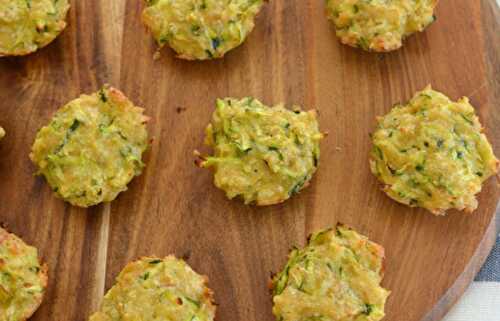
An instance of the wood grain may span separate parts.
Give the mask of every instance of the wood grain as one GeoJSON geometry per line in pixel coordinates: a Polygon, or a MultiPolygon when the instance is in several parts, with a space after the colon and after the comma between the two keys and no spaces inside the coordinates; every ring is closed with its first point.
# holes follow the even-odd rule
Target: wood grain
{"type": "Polygon", "coordinates": [[[434,217],[422,210],[409,209],[390,200],[382,192],[368,168],[369,132],[373,129],[375,116],[385,114],[395,102],[406,100],[429,83],[453,98],[468,95],[477,108],[498,156],[500,152],[500,30],[498,12],[492,0],[472,1],[442,1],[438,9],[438,21],[424,33],[410,38],[402,50],[389,54],[371,54],[340,45],[335,37],[332,25],[325,19],[323,2],[315,0],[275,0],[266,5],[249,40],[223,60],[201,63],[176,60],[170,50],[164,50],[160,60],[152,60],[156,47],[140,21],[141,1],[133,0],[73,1],[67,30],[50,46],[29,57],[0,60],[0,123],[8,132],[0,147],[0,218],[11,230],[37,246],[50,268],[50,285],[45,302],[32,320],[86,320],[125,263],[144,255],[166,255],[172,253],[187,260],[196,270],[209,276],[219,304],[217,320],[246,321],[272,321],[271,301],[267,288],[268,274],[281,268],[292,244],[302,245],[310,232],[343,221],[385,246],[388,259],[385,286],[392,290],[387,309],[387,321],[438,321],[462,293],[481,265],[491,246],[494,233],[494,213],[500,194],[494,179],[488,182],[480,196],[480,207],[472,216],[452,211],[447,217],[434,217]],[[202,148],[203,130],[210,118],[216,97],[252,95],[269,104],[282,101],[320,110],[321,127],[330,134],[323,144],[320,169],[311,186],[298,196],[279,206],[256,208],[229,201],[213,186],[211,173],[194,167],[192,150],[202,148]],[[43,180],[32,176],[35,170],[27,157],[37,129],[46,123],[57,108],[83,92],[92,92],[105,83],[118,87],[139,105],[144,106],[153,120],[148,128],[154,140],[146,158],[147,168],[115,202],[87,210],[75,209],[55,198],[43,180]]]}

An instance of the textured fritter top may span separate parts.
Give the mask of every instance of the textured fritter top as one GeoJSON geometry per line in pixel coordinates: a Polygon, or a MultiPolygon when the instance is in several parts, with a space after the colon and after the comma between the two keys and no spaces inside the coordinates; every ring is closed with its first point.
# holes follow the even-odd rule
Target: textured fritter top
{"type": "Polygon", "coordinates": [[[170,256],[163,259],[153,258],[143,258],[127,265],[117,278],[116,283],[105,296],[99,311],[90,317],[90,321],[122,321],[126,320],[149,321],[210,321],[214,320],[215,310],[211,290],[206,287],[207,278],[194,272],[185,262],[170,256]]]}
{"type": "Polygon", "coordinates": [[[384,317],[384,308],[389,292],[380,286],[383,275],[383,267],[384,251],[382,247],[370,241],[365,237],[345,227],[338,225],[336,229],[325,230],[312,235],[306,247],[302,249],[295,249],[290,253],[289,260],[282,272],[276,275],[272,281],[273,299],[274,304],[273,312],[279,321],[309,321],[313,320],[330,321],[378,321],[384,317]]]}
{"type": "Polygon", "coordinates": [[[41,265],[38,259],[37,249],[27,245],[18,237],[0,228],[0,320],[5,321],[23,321],[30,317],[37,309],[42,301],[47,284],[47,271],[46,267],[41,265]]]}
{"type": "Polygon", "coordinates": [[[255,203],[259,205],[268,205],[282,202],[305,187],[311,179],[317,168],[320,154],[319,143],[323,135],[319,132],[317,119],[314,111],[304,112],[297,108],[293,111],[286,109],[282,106],[268,107],[255,99],[248,97],[240,100],[231,98],[217,100],[217,106],[211,122],[206,131],[206,143],[214,148],[215,156],[203,158],[199,165],[203,167],[213,168],[215,172],[215,185],[224,190],[229,198],[240,197],[247,203],[255,203]]]}
{"type": "Polygon", "coordinates": [[[140,174],[143,168],[142,155],[148,146],[148,137],[145,124],[148,118],[143,115],[143,109],[135,106],[119,91],[113,88],[105,87],[98,92],[91,95],[84,95],[70,102],[58,111],[48,126],[43,127],[37,134],[30,156],[32,160],[39,168],[39,174],[43,174],[57,195],[74,205],[84,207],[95,205],[101,202],[109,202],[116,198],[119,193],[125,190],[127,185],[133,177],[140,174]]]}
{"type": "Polygon", "coordinates": [[[66,26],[65,18],[69,7],[68,0],[0,0],[0,56],[21,55],[25,55],[36,51],[37,49],[45,46],[54,40],[66,26]]]}
{"type": "Polygon", "coordinates": [[[454,102],[444,95],[428,87],[414,96],[407,105],[397,105],[386,116],[378,118],[378,126],[372,137],[374,146],[371,155],[371,170],[385,185],[384,190],[390,197],[404,204],[426,208],[435,214],[443,214],[448,209],[454,208],[461,210],[473,211],[478,205],[475,196],[481,189],[482,183],[498,171],[498,162],[486,137],[474,109],[466,97],[454,102]]]}
{"type": "Polygon", "coordinates": [[[160,46],[168,44],[177,52],[180,58],[192,60],[202,60],[223,57],[225,53],[238,46],[243,42],[254,27],[254,20],[263,5],[264,0],[147,0],[147,6],[143,12],[143,19],[160,46]]]}
{"type": "Polygon", "coordinates": [[[361,48],[365,50],[383,52],[395,50],[402,46],[402,40],[413,33],[422,31],[436,19],[433,13],[438,0],[327,0],[327,12],[328,16],[335,24],[338,36],[342,43],[352,46],[361,48]]]}

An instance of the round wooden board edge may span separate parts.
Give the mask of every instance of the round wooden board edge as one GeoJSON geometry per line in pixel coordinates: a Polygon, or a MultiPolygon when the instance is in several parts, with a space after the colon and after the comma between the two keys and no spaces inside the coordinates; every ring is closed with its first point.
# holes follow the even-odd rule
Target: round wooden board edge
{"type": "MultiPolygon", "coordinates": [[[[445,316],[463,295],[481,269],[494,246],[497,238],[496,214],[500,209],[500,203],[499,203],[492,217],[488,227],[481,241],[466,267],[462,273],[431,310],[423,317],[421,321],[441,321],[445,316]]],[[[488,77],[490,81],[488,88],[488,92],[490,101],[489,105],[496,105],[500,106],[500,80],[494,78],[500,68],[500,45],[494,41],[495,33],[492,29],[500,30],[500,9],[497,0],[481,0],[481,10],[486,19],[482,19],[482,29],[485,35],[484,47],[486,55],[485,58],[488,69],[488,77]],[[492,22],[497,22],[496,28],[486,24],[492,22]]]]}
{"type": "Polygon", "coordinates": [[[492,215],[491,221],[481,241],[474,254],[471,258],[468,264],[460,276],[456,279],[454,283],[446,292],[436,304],[422,319],[422,321],[440,321],[458,301],[470,285],[484,264],[496,241],[496,215],[492,215]]]}

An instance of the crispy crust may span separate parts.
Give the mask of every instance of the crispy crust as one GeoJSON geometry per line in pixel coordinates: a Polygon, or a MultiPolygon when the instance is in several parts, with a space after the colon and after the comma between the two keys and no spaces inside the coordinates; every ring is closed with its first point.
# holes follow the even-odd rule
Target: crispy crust
{"type": "Polygon", "coordinates": [[[417,93],[409,102],[395,106],[385,117],[377,117],[378,127],[372,135],[373,147],[370,156],[370,166],[372,173],[380,180],[382,189],[391,199],[408,206],[425,208],[435,215],[445,215],[447,210],[452,209],[462,210],[471,214],[478,206],[476,196],[481,190],[482,185],[489,177],[498,174],[499,162],[495,156],[473,107],[466,97],[453,101],[429,86],[417,93]]]}
{"type": "MultiPolygon", "coordinates": [[[[209,279],[210,278],[206,275],[200,275],[203,279],[204,291],[203,295],[205,299],[213,305],[214,307],[213,311],[215,312],[217,304],[214,297],[214,293],[212,289],[208,287],[209,279]]],[[[137,261],[150,260],[154,260],[156,259],[165,261],[166,260],[172,259],[184,262],[186,264],[185,260],[181,258],[178,258],[174,255],[172,254],[162,258],[155,256],[150,257],[144,256],[139,258],[137,261]]],[[[134,263],[136,262],[132,262],[127,265],[129,265],[134,263]]]]}
{"type": "MultiPolygon", "coordinates": [[[[199,28],[200,24],[204,28],[211,29],[210,20],[214,18],[210,16],[207,18],[197,20],[194,18],[205,13],[196,12],[196,16],[193,11],[187,20],[174,14],[169,16],[174,20],[169,22],[176,25],[175,32],[170,35],[170,40],[164,39],[165,30],[162,30],[164,26],[158,26],[157,21],[159,14],[154,15],[148,10],[155,5],[148,5],[147,1],[141,17],[141,19],[147,30],[152,34],[159,46],[155,54],[155,58],[159,57],[160,51],[165,45],[169,45],[176,54],[177,58],[191,61],[196,60],[207,60],[223,58],[228,52],[237,48],[244,42],[255,26],[254,20],[259,13],[264,3],[268,2],[268,0],[263,0],[258,9],[253,15],[252,22],[244,21],[240,24],[246,28],[238,34],[237,37],[244,35],[239,44],[231,35],[226,39],[231,43],[227,48],[223,45],[219,47],[204,47],[204,53],[194,45],[199,39],[204,38],[200,34],[194,35],[186,31],[186,27],[187,21],[189,21],[199,28]],[[181,34],[182,41],[176,40],[176,34],[181,34]],[[223,51],[216,49],[224,47],[223,51]],[[185,40],[191,40],[190,44],[185,40]],[[205,21],[207,25],[204,25],[205,21]]],[[[249,13],[237,15],[230,20],[233,25],[238,22],[236,17],[242,16],[246,19],[249,13]]],[[[225,19],[217,19],[222,23],[227,17],[229,13],[226,12],[220,16],[225,19]]],[[[175,0],[169,4],[175,6],[175,0]]],[[[217,38],[223,35],[216,35],[217,38]]]]}
{"type": "Polygon", "coordinates": [[[23,50],[15,52],[8,52],[0,50],[0,57],[19,57],[28,55],[37,51],[49,45],[64,31],[67,26],[66,17],[70,7],[69,2],[62,15],[62,19],[55,22],[55,25],[57,29],[53,38],[49,41],[38,43],[36,45],[36,49],[32,50],[23,50]]]}
{"type": "Polygon", "coordinates": [[[58,27],[62,29],[58,32],[58,34],[54,39],[49,42],[38,45],[36,50],[29,50],[12,53],[4,52],[0,51],[0,57],[22,57],[33,53],[48,46],[49,45],[63,32],[67,25],[67,23],[64,19],[58,22],[58,27]]]}
{"type": "Polygon", "coordinates": [[[150,119],[143,114],[144,109],[136,106],[120,91],[106,84],[101,90],[90,95],[82,95],[59,109],[48,124],[39,130],[32,148],[31,159],[39,168],[38,174],[43,174],[58,196],[76,206],[87,207],[114,200],[120,193],[126,190],[127,186],[134,177],[140,175],[144,166],[142,159],[148,145],[147,129],[145,125],[150,119]]]}
{"type": "MultiPolygon", "coordinates": [[[[3,228],[0,227],[0,245],[1,247],[7,240],[11,240],[15,245],[17,249],[25,248],[29,246],[24,241],[14,234],[9,232],[3,228]]],[[[36,311],[40,306],[43,300],[45,294],[44,290],[38,299],[34,300],[33,304],[27,309],[17,321],[24,321],[31,317],[36,311]]],[[[40,285],[41,285],[43,289],[47,289],[48,279],[48,268],[46,264],[40,262],[40,269],[37,275],[40,281],[40,285]]],[[[5,262],[0,262],[0,268],[2,264],[5,262]]]]}
{"type": "MultiPolygon", "coordinates": [[[[155,256],[147,257],[143,257],[126,265],[117,277],[115,284],[107,293],[100,309],[90,317],[90,320],[115,320],[110,317],[116,315],[111,311],[122,311],[120,307],[126,302],[132,314],[142,313],[145,317],[145,321],[150,319],[146,316],[150,312],[147,307],[141,310],[140,292],[145,288],[152,289],[151,283],[137,283],[139,278],[140,282],[153,282],[155,290],[158,285],[158,290],[162,293],[169,287],[172,294],[161,294],[171,298],[170,304],[179,305],[175,308],[180,308],[188,302],[197,302],[194,310],[188,307],[184,308],[189,310],[176,310],[179,315],[186,312],[190,315],[197,316],[196,320],[208,321],[213,320],[216,310],[216,304],[213,296],[213,292],[208,286],[208,277],[197,273],[182,259],[178,259],[172,255],[161,258],[155,256]],[[135,294],[129,297],[127,293],[132,290],[135,294]],[[184,287],[186,280],[189,280],[189,286],[184,287]],[[158,268],[157,264],[166,264],[158,268]],[[193,290],[196,294],[191,292],[191,296],[187,293],[193,290]],[[176,279],[183,282],[177,284],[176,279]],[[128,297],[129,301],[125,301],[128,297]]],[[[177,317],[163,310],[167,317],[173,317],[175,321],[177,317]]]]}
{"type": "Polygon", "coordinates": [[[351,228],[339,222],[336,227],[319,231],[308,236],[306,246],[300,249],[295,247],[290,251],[288,262],[280,273],[272,275],[268,285],[273,297],[273,312],[279,320],[304,320],[311,316],[322,317],[321,319],[352,321],[377,321],[383,319],[385,302],[390,292],[380,286],[385,268],[385,253],[384,248],[358,233],[351,228]],[[327,289],[317,284],[332,284],[327,289]],[[354,292],[357,299],[350,299],[354,292]],[[359,288],[360,284],[366,284],[359,288]]]}
{"type": "Polygon", "coordinates": [[[370,52],[390,52],[398,49],[402,46],[405,39],[416,32],[421,32],[431,24],[436,19],[432,14],[439,0],[432,0],[423,8],[418,6],[414,11],[405,12],[409,8],[402,3],[397,7],[398,2],[386,4],[380,3],[368,4],[371,6],[366,14],[358,14],[365,3],[361,1],[351,0],[327,0],[327,6],[326,13],[329,18],[335,24],[340,42],[343,44],[362,49],[370,52]],[[400,10],[399,15],[399,19],[395,19],[396,10],[400,10]],[[404,21],[405,24],[397,25],[396,20],[404,21]],[[432,12],[421,12],[427,9],[432,12]]]}
{"type": "MultiPolygon", "coordinates": [[[[381,261],[381,268],[379,272],[379,275],[383,278],[385,273],[386,261],[385,248],[381,245],[377,243],[373,242],[370,243],[376,248],[377,252],[377,256],[380,257],[381,261]]],[[[343,223],[339,222],[338,222],[336,226],[336,229],[341,228],[349,230],[357,233],[353,228],[343,223]]]]}
{"type": "Polygon", "coordinates": [[[206,156],[195,150],[195,165],[202,168],[208,168],[214,172],[214,182],[217,187],[225,191],[228,198],[240,198],[247,204],[262,206],[280,204],[310,185],[310,181],[318,168],[320,159],[320,142],[324,135],[319,130],[316,110],[302,111],[298,106],[288,109],[281,105],[270,107],[251,97],[241,99],[227,98],[218,100],[216,109],[206,130],[205,143],[214,150],[214,155],[206,156]]]}

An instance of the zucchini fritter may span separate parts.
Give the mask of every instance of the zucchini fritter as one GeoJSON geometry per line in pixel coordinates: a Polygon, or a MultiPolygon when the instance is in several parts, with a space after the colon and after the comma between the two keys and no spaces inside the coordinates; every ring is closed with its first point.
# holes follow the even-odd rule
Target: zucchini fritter
{"type": "Polygon", "coordinates": [[[0,228],[0,320],[9,321],[25,321],[37,310],[41,303],[47,286],[47,268],[39,262],[37,249],[27,245],[18,237],[0,228]]]}
{"type": "Polygon", "coordinates": [[[437,4],[438,0],[327,0],[327,15],[333,22],[336,28],[336,32],[342,43],[369,51],[384,52],[395,50],[401,47],[403,39],[416,32],[421,32],[430,24],[435,21],[434,10],[437,4]]]}
{"type": "Polygon", "coordinates": [[[309,238],[307,246],[302,249],[293,249],[289,256],[289,260],[282,272],[276,275],[273,279],[271,285],[273,293],[273,313],[279,321],[309,321],[313,320],[330,321],[378,321],[384,317],[384,309],[386,300],[390,292],[380,286],[383,276],[383,269],[384,249],[356,232],[345,227],[339,225],[334,229],[329,229],[314,234],[309,238]]]}
{"type": "Polygon", "coordinates": [[[427,87],[412,98],[407,105],[396,105],[386,116],[378,118],[378,127],[372,136],[373,144],[370,163],[372,171],[384,185],[384,191],[393,199],[408,206],[425,208],[437,215],[444,214],[446,210],[454,208],[471,212],[479,206],[474,195],[480,192],[482,183],[498,171],[498,162],[488,141],[474,109],[465,97],[456,102],[451,101],[448,97],[427,87]]]}
{"type": "Polygon", "coordinates": [[[279,203],[284,201],[307,186],[318,166],[320,154],[319,143],[323,136],[319,131],[317,117],[314,111],[303,112],[296,106],[294,111],[289,110],[280,105],[273,107],[267,107],[254,98],[247,97],[240,100],[231,98],[219,99],[211,123],[206,130],[206,144],[214,148],[216,155],[209,157],[201,157],[200,167],[213,168],[215,185],[226,192],[227,197],[231,199],[237,196],[241,197],[246,204],[253,203],[257,205],[270,205],[279,203]]]}
{"type": "Polygon", "coordinates": [[[107,293],[99,310],[90,317],[89,321],[115,321],[130,320],[153,321],[157,320],[174,321],[213,321],[216,309],[213,302],[212,291],[206,286],[207,278],[196,273],[183,261],[170,256],[163,259],[155,258],[144,258],[128,264],[119,275],[114,286],[107,293]]]}
{"type": "Polygon", "coordinates": [[[69,7],[68,0],[0,0],[0,56],[15,56],[26,55],[33,52],[47,45],[51,42],[63,31],[66,26],[65,18],[69,7]]]}
{"type": "Polygon", "coordinates": [[[32,148],[31,159],[39,168],[38,174],[43,175],[56,194],[60,197],[74,205],[82,207],[86,207],[114,200],[120,192],[125,191],[129,182],[136,176],[141,174],[143,168],[142,155],[148,146],[148,136],[145,124],[148,118],[143,115],[143,109],[135,106],[118,90],[108,87],[104,87],[98,92],[91,95],[84,95],[72,101],[57,111],[50,124],[42,128],[38,133],[32,148]]]}
{"type": "Polygon", "coordinates": [[[150,30],[160,47],[167,44],[177,52],[179,58],[191,60],[203,60],[223,57],[229,51],[240,45],[254,28],[254,20],[265,0],[146,0],[146,7],[143,12],[143,21],[150,30]]]}

